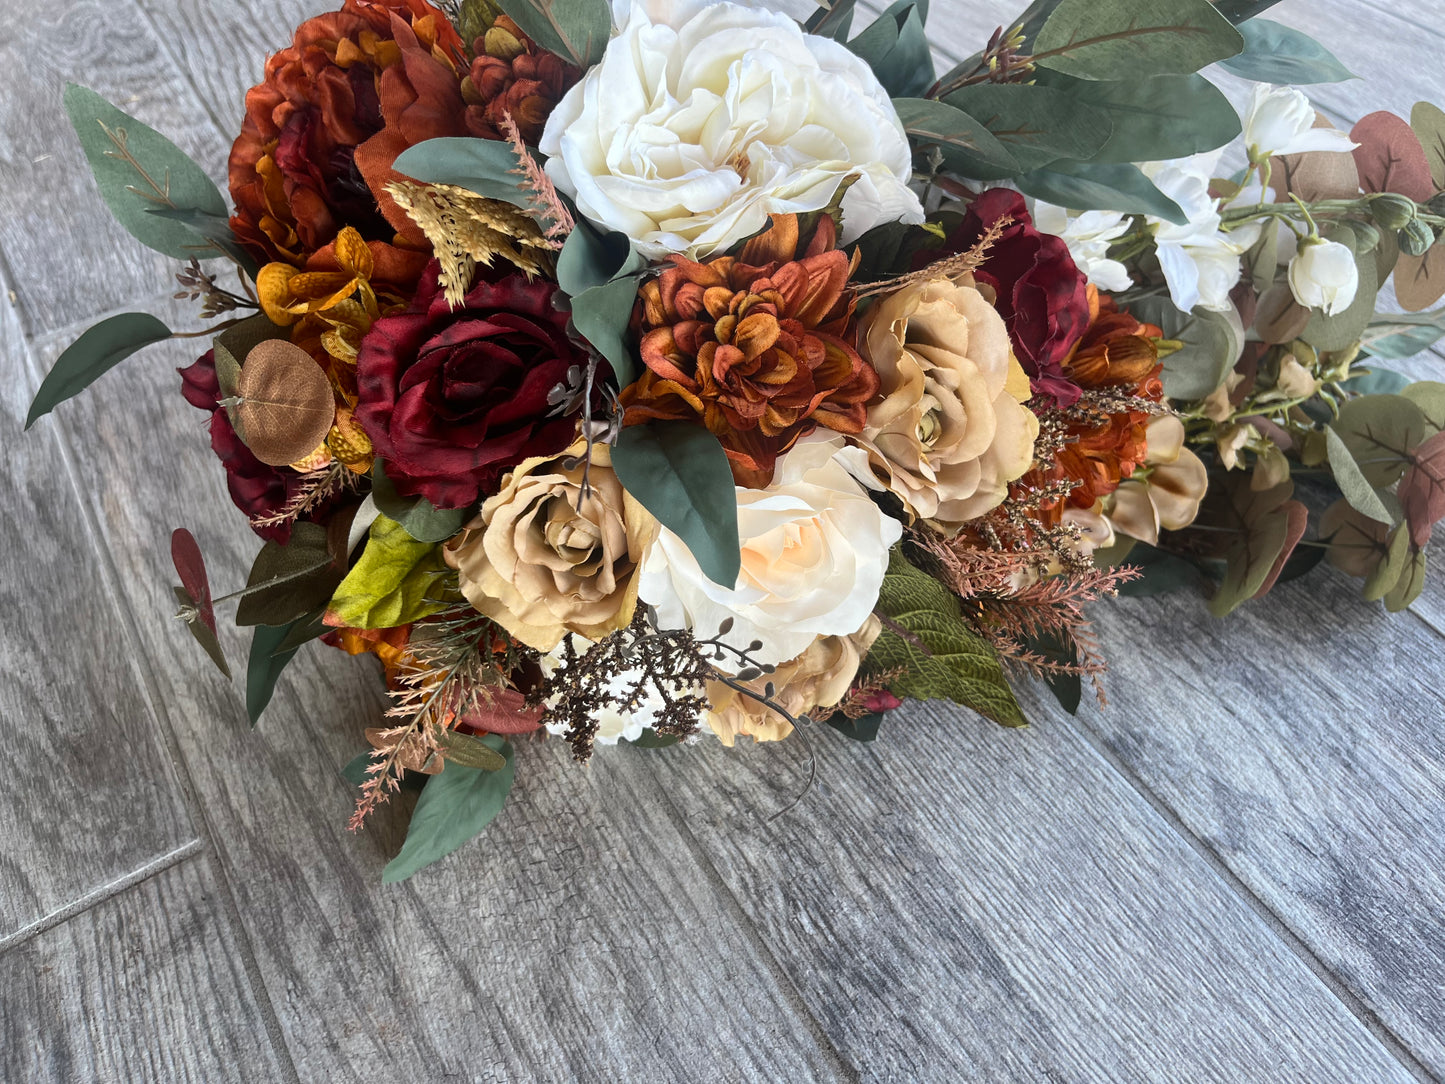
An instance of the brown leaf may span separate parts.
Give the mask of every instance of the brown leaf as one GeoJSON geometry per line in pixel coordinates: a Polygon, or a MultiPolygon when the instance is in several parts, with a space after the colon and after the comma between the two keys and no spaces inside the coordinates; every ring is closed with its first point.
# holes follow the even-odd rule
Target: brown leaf
{"type": "Polygon", "coordinates": [[[1295,299],[1289,285],[1280,283],[1268,288],[1259,298],[1255,316],[1255,329],[1263,342],[1270,344],[1282,344],[1298,338],[1310,320],[1311,310],[1299,304],[1295,299]]]}
{"type": "Polygon", "coordinates": [[[1445,431],[1428,438],[1414,449],[1411,455],[1414,463],[1406,472],[1397,490],[1397,495],[1403,508],[1413,544],[1418,548],[1424,547],[1429,541],[1434,523],[1445,517],[1445,431]]]}
{"type": "Polygon", "coordinates": [[[1268,593],[1275,584],[1284,566],[1304,534],[1308,523],[1308,511],[1305,505],[1295,500],[1288,500],[1278,507],[1286,516],[1286,532],[1283,545],[1263,583],[1253,597],[1258,598],[1268,593]]]}
{"type": "Polygon", "coordinates": [[[1402,255],[1396,265],[1394,278],[1397,299],[1403,309],[1409,312],[1417,312],[1427,309],[1445,295],[1445,245],[1437,244],[1431,248],[1422,256],[1402,255]]]}
{"type": "MultiPolygon", "coordinates": [[[[1354,198],[1360,190],[1360,177],[1354,158],[1350,152],[1329,152],[1316,151],[1273,158],[1271,186],[1277,191],[1280,200],[1285,200],[1291,191],[1305,201],[1354,198]]],[[[1318,112],[1313,127],[1333,129],[1335,124],[1318,112]]]]}
{"type": "Polygon", "coordinates": [[[1428,159],[1419,139],[1406,121],[1386,111],[1378,111],[1368,115],[1356,124],[1349,136],[1359,145],[1352,153],[1359,172],[1361,186],[1365,192],[1394,192],[1420,202],[1428,201],[1435,191],[1428,159]]]}
{"type": "Polygon", "coordinates": [[[236,406],[239,433],[258,460],[269,465],[285,466],[310,454],[326,439],[335,418],[335,403],[329,378],[308,352],[288,342],[277,339],[262,342],[249,351],[236,388],[241,401],[236,406]]]}
{"type": "Polygon", "coordinates": [[[182,582],[184,594],[197,611],[197,619],[204,623],[214,636],[217,628],[213,607],[210,587],[202,553],[197,542],[191,532],[184,528],[177,528],[172,535],[171,548],[173,563],[182,582]]]}

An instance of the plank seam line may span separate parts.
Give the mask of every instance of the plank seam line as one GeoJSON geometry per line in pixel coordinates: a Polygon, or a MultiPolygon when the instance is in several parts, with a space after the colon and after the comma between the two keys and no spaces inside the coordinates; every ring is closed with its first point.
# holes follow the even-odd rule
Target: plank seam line
{"type": "Polygon", "coordinates": [[[203,841],[197,838],[144,864],[136,869],[69,902],[0,939],[0,954],[8,951],[39,935],[44,933],[195,855],[204,851],[203,841]]]}
{"type": "Polygon", "coordinates": [[[1135,770],[1108,747],[1094,729],[1075,716],[1071,727],[1097,755],[1109,765],[1212,870],[1238,898],[1253,910],[1280,942],[1304,964],[1325,987],[1408,1072],[1423,1084],[1440,1084],[1440,1079],[1420,1061],[1399,1036],[1356,994],[1347,987],[1296,932],[1228,865],[1215,848],[1191,829],[1177,812],[1158,796],[1135,770]]]}
{"type": "MultiPolygon", "coordinates": [[[[178,731],[152,671],[142,664],[138,618],[119,602],[123,596],[120,571],[82,482],[69,430],[52,416],[56,442],[92,546],[98,553],[101,572],[112,608],[133,649],[127,653],[133,670],[139,675],[146,704],[161,730],[176,782],[193,823],[199,825],[201,837],[197,845],[207,845],[226,919],[237,941],[243,970],[261,1016],[273,1052],[289,1084],[300,1084],[300,1078],[245,926],[242,921],[233,886],[215,844],[216,834],[182,751],[178,731]]],[[[21,348],[32,382],[44,378],[29,336],[22,336],[21,348]]],[[[7,257],[0,248],[0,286],[13,281],[7,257]]]]}
{"type": "Polygon", "coordinates": [[[652,778],[658,785],[658,792],[671,813],[680,837],[705,879],[714,887],[737,928],[754,948],[772,976],[779,992],[790,1007],[806,1021],[809,1033],[820,1049],[832,1063],[839,1079],[855,1084],[862,1080],[861,1072],[846,1059],[808,1006],[795,982],[756,927],[737,895],[724,879],[691,830],[686,818],[666,788],[657,777],[655,769],[649,768],[652,778]]]}

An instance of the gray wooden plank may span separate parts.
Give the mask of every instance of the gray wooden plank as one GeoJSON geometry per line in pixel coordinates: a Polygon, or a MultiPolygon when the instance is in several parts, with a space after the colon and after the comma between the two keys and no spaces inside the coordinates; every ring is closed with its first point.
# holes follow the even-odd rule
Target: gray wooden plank
{"type": "MultiPolygon", "coordinates": [[[[94,575],[93,536],[71,482],[66,452],[48,424],[27,435],[20,431],[35,384],[15,307],[0,299],[0,441],[6,452],[0,487],[0,651],[6,678],[0,682],[0,731],[4,736],[7,782],[0,790],[0,941],[81,897],[196,839],[166,757],[155,742],[155,725],[138,668],[143,664],[94,575]]],[[[91,474],[101,466],[92,460],[79,468],[91,474]]],[[[0,275],[0,298],[7,285],[0,275]]]]}
{"type": "Polygon", "coordinates": [[[7,1081],[62,1084],[96,1081],[216,1082],[282,1080],[288,1075],[271,1050],[261,1015],[238,961],[237,947],[219,911],[207,863],[193,860],[163,871],[137,886],[0,955],[0,1077],[7,1081]]]}
{"type": "MultiPolygon", "coordinates": [[[[365,747],[360,732],[380,715],[380,682],[373,666],[317,645],[295,663],[259,731],[247,729],[238,690],[215,675],[168,613],[165,537],[180,522],[196,530],[218,593],[242,581],[256,546],[225,496],[219,470],[206,451],[198,414],[178,399],[173,366],[189,360],[181,346],[160,348],[125,374],[127,410],[94,394],[70,404],[63,425],[112,465],[90,495],[126,606],[135,614],[142,654],[154,664],[162,715],[174,735],[301,1078],[371,1081],[387,1066],[426,1079],[488,1067],[498,1079],[553,1078],[655,1080],[765,1077],[773,1073],[833,1080],[847,1075],[728,896],[697,870],[680,830],[660,807],[644,763],[617,759],[587,770],[573,766],[561,743],[524,747],[518,784],[507,809],[482,842],[403,887],[382,887],[381,866],[400,844],[407,811],[403,801],[359,836],[344,829],[356,793],[338,776],[341,765],[365,747]],[[724,1029],[717,1025],[722,1000],[749,1007],[724,1029]]],[[[223,641],[238,664],[246,651],[241,633],[225,628],[223,641]]],[[[48,361],[64,334],[39,342],[48,361]]]]}
{"type": "Polygon", "coordinates": [[[813,734],[818,782],[797,808],[770,824],[765,819],[794,796],[807,774],[802,744],[649,752],[661,785],[706,857],[778,952],[799,968],[801,994],[845,1055],[878,1080],[1230,1081],[1263,1079],[1312,1081],[1407,1080],[1410,1076],[1256,914],[1068,726],[1044,717],[1029,731],[1005,731],[945,705],[910,705],[888,721],[877,743],[859,746],[824,728],[813,734]]]}
{"type": "Polygon", "coordinates": [[[123,307],[137,298],[150,296],[173,272],[173,261],[139,246],[112,220],[89,213],[100,198],[60,101],[67,80],[84,83],[164,134],[222,179],[229,145],[196,109],[188,85],[161,51],[151,29],[131,11],[120,15],[108,0],[76,0],[30,7],[8,0],[0,27],[0,99],[6,104],[6,121],[0,141],[0,244],[30,333],[66,326],[94,312],[123,307]]]}

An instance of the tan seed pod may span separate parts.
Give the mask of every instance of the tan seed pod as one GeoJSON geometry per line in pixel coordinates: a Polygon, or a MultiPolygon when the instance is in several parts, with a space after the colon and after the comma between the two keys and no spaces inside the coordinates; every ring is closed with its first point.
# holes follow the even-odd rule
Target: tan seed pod
{"type": "Polygon", "coordinates": [[[309,455],[289,464],[292,469],[304,474],[320,470],[330,464],[333,458],[332,452],[326,444],[322,444],[309,455]]]}
{"type": "Polygon", "coordinates": [[[363,474],[369,471],[375,459],[372,443],[366,433],[355,420],[353,410],[348,407],[342,406],[337,408],[335,420],[327,439],[327,446],[340,462],[356,473],[363,474]]]}
{"type": "Polygon", "coordinates": [[[247,354],[236,388],[239,401],[234,412],[241,437],[260,461],[272,466],[285,466],[312,455],[328,436],[336,411],[330,380],[314,359],[304,350],[282,339],[262,341],[247,354]]]}

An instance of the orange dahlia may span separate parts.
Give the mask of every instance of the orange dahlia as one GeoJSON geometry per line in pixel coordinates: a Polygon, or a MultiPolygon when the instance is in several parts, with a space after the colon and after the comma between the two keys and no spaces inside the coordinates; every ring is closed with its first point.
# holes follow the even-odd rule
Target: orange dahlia
{"type": "Polygon", "coordinates": [[[776,458],[818,425],[846,434],[860,433],[866,421],[866,405],[880,386],[876,373],[856,351],[851,322],[857,298],[847,285],[854,265],[837,247],[834,223],[825,216],[800,256],[800,228],[797,215],[773,215],[769,229],[746,243],[739,254],[696,262],[674,255],[670,267],[640,289],[641,356],[647,371],[621,395],[629,426],[652,419],[699,420],[721,441],[740,484],[765,486],[771,479],[776,458]]]}

